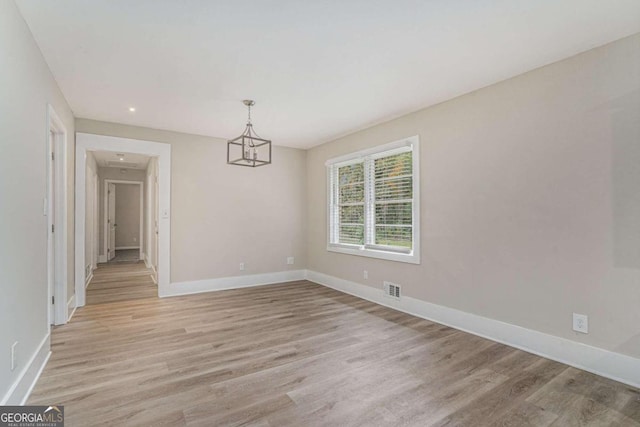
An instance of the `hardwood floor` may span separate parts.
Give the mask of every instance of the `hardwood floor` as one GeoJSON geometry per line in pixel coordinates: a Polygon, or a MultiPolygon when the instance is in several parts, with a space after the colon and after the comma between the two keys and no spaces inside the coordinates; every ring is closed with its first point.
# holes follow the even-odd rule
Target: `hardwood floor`
{"type": "Polygon", "coordinates": [[[640,390],[453,329],[389,309],[309,282],[299,282],[163,299],[151,298],[98,304],[80,308],[70,323],[53,329],[51,358],[32,394],[28,404],[64,404],[67,426],[113,425],[274,426],[568,426],[640,426],[640,390]]]}
{"type": "Polygon", "coordinates": [[[157,297],[157,287],[153,282],[151,278],[151,271],[146,267],[143,261],[137,262],[121,262],[102,264],[98,264],[98,268],[94,272],[93,278],[87,287],[86,302],[89,305],[136,299],[157,297]]]}

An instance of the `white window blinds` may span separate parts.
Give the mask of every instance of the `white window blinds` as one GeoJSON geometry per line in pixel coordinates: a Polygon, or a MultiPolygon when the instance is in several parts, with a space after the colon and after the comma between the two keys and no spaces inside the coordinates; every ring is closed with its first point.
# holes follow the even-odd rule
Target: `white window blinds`
{"type": "Polygon", "coordinates": [[[412,154],[409,150],[396,154],[388,155],[371,160],[371,184],[370,189],[371,199],[370,218],[372,219],[371,234],[368,245],[380,246],[390,250],[411,251],[413,244],[412,234],[413,222],[413,185],[412,154]]]}
{"type": "Polygon", "coordinates": [[[362,245],[364,243],[365,213],[364,164],[360,162],[337,168],[337,176],[336,191],[337,195],[336,206],[337,232],[337,243],[362,245]]]}

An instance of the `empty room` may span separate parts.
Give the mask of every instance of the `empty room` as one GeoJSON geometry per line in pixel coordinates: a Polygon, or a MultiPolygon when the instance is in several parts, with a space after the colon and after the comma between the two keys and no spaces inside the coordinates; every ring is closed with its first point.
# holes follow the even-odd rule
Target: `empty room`
{"type": "Polygon", "coordinates": [[[636,0],[388,0],[304,1],[282,0],[0,0],[0,419],[0,426],[555,426],[640,426],[640,2],[636,0]]]}

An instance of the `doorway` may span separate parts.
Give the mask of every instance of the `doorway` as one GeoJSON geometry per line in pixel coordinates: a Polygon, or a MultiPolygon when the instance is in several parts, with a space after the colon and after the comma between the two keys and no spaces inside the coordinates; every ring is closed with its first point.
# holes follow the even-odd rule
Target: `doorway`
{"type": "MultiPolygon", "coordinates": [[[[118,159],[116,167],[124,165],[128,161],[127,156],[137,154],[149,157],[153,160],[157,173],[157,204],[149,206],[148,211],[156,211],[146,219],[147,230],[157,228],[155,236],[157,243],[152,239],[152,245],[148,248],[157,247],[157,263],[154,269],[158,287],[154,286],[154,291],[156,295],[162,296],[170,286],[170,244],[169,240],[171,220],[170,210],[171,148],[169,144],[123,138],[81,133],[76,133],[76,140],[76,231],[75,254],[76,258],[75,281],[76,297],[78,306],[84,306],[86,302],[85,282],[88,276],[83,266],[85,262],[85,233],[86,207],[85,203],[87,179],[87,154],[94,152],[107,152],[113,155],[120,153],[129,153],[122,159],[118,159]],[[157,218],[157,225],[150,223],[157,218]]],[[[150,239],[144,239],[139,233],[137,243],[141,245],[150,239]]],[[[107,257],[105,253],[99,256],[99,262],[107,262],[107,257]]],[[[113,249],[117,251],[118,239],[116,234],[113,249]]],[[[146,252],[142,257],[146,263],[150,255],[146,252]]],[[[142,184],[145,180],[144,176],[140,181],[141,189],[145,188],[142,184]]],[[[106,234],[103,230],[103,239],[107,240],[106,234]]],[[[115,206],[117,214],[117,200],[115,206]]],[[[116,233],[118,226],[114,227],[116,233]]],[[[115,192],[117,197],[118,188],[115,192]]]]}
{"type": "Polygon", "coordinates": [[[67,132],[62,122],[51,105],[48,105],[46,165],[47,175],[47,195],[44,205],[44,213],[47,217],[47,272],[48,294],[48,309],[47,316],[49,325],[65,324],[71,312],[75,307],[74,301],[67,301],[67,283],[66,230],[66,142],[67,132]]]}
{"type": "Polygon", "coordinates": [[[105,209],[104,218],[104,238],[106,262],[136,262],[145,258],[144,237],[144,215],[145,211],[144,200],[144,183],[140,181],[133,181],[104,179],[104,205],[105,209]]]}

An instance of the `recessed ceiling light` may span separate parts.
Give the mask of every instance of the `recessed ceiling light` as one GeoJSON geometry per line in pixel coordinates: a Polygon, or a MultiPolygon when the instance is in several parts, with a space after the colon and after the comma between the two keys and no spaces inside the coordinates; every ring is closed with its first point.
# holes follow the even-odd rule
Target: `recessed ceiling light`
{"type": "Polygon", "coordinates": [[[135,112],[136,110],[136,108],[134,107],[129,107],[129,111],[131,112],[135,112]]]}

